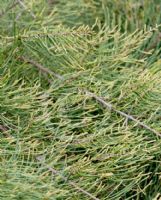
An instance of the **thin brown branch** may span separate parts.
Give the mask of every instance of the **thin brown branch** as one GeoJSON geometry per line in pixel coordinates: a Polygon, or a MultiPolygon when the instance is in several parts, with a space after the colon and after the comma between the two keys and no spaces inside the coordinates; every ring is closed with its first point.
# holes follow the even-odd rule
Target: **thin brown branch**
{"type": "MultiPolygon", "coordinates": [[[[35,61],[31,59],[27,58],[23,56],[22,56],[20,57],[19,58],[19,59],[30,64],[31,64],[41,71],[43,74],[47,75],[51,75],[61,80],[65,79],[60,75],[56,73],[45,67],[39,63],[38,63],[35,61]]],[[[52,80],[48,80],[49,82],[50,84],[52,80]]]]}
{"type": "Polygon", "coordinates": [[[105,101],[100,97],[99,97],[93,93],[92,93],[88,91],[86,91],[86,93],[89,97],[90,96],[95,99],[105,107],[109,109],[110,110],[112,110],[117,113],[124,117],[137,123],[137,125],[139,125],[148,130],[152,132],[158,136],[161,137],[161,134],[157,131],[154,129],[153,129],[147,125],[133,117],[132,115],[129,115],[125,113],[114,108],[113,105],[105,101]]]}
{"type": "MultiPolygon", "coordinates": [[[[135,118],[131,115],[125,113],[116,109],[115,109],[113,105],[107,102],[100,97],[93,93],[85,89],[86,90],[83,90],[79,88],[78,88],[81,92],[85,92],[87,96],[89,96],[93,98],[103,105],[105,107],[112,111],[113,111],[124,117],[137,123],[137,125],[139,125],[145,129],[148,130],[156,135],[156,136],[161,137],[161,133],[160,133],[154,129],[150,127],[144,123],[135,118]]],[[[26,61],[30,63],[36,67],[44,73],[47,74],[52,75],[61,80],[64,80],[63,76],[60,75],[55,73],[52,71],[48,69],[40,64],[35,62],[35,61],[28,59],[27,59],[23,57],[23,60],[26,61]]]]}
{"type": "Polygon", "coordinates": [[[0,130],[1,132],[5,132],[8,131],[8,127],[4,126],[5,125],[0,125],[0,130]]]}
{"type": "Polygon", "coordinates": [[[85,190],[77,185],[76,183],[67,179],[66,177],[62,176],[62,174],[58,171],[48,165],[44,163],[44,157],[40,156],[36,158],[41,164],[42,164],[52,173],[59,176],[66,182],[71,186],[73,187],[78,191],[89,197],[91,199],[96,200],[100,200],[94,196],[90,193],[85,190]]]}

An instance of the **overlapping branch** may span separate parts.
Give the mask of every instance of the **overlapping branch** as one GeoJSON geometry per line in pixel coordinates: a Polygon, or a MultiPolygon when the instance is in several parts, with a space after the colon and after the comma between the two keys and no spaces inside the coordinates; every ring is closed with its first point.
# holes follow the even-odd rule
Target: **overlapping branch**
{"type": "MultiPolygon", "coordinates": [[[[102,105],[104,105],[102,106],[109,109],[109,110],[114,112],[126,118],[135,122],[136,122],[136,124],[145,129],[151,132],[156,135],[156,136],[161,137],[161,133],[160,133],[156,130],[147,125],[139,120],[135,118],[131,115],[125,113],[125,112],[115,109],[115,107],[111,104],[108,102],[107,102],[100,97],[95,94],[91,92],[86,89],[83,90],[79,88],[77,89],[81,90],[81,91],[86,93],[86,95],[93,98],[102,105]]],[[[60,75],[48,69],[40,64],[36,62],[31,59],[25,57],[21,57],[22,60],[31,64],[40,70],[42,73],[54,76],[59,79],[62,80],[64,80],[63,76],[60,75]]],[[[49,81],[50,84],[51,82],[51,80],[47,80],[49,81]]]]}

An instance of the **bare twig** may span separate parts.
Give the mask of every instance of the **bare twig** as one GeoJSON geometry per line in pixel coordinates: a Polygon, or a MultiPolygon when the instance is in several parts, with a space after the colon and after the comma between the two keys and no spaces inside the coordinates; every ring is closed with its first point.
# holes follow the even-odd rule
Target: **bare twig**
{"type": "Polygon", "coordinates": [[[93,97],[95,99],[105,107],[109,109],[110,110],[112,110],[117,113],[123,116],[123,117],[127,117],[126,118],[131,120],[135,122],[139,125],[148,130],[152,132],[158,136],[161,137],[161,134],[157,131],[154,129],[153,129],[142,122],[138,120],[131,115],[129,115],[121,111],[114,108],[113,105],[105,101],[100,97],[99,97],[93,93],[88,91],[86,91],[86,94],[89,96],[93,97]]]}
{"type": "Polygon", "coordinates": [[[0,130],[1,132],[5,132],[8,131],[8,127],[4,126],[5,125],[0,125],[0,130]]]}
{"type": "MultiPolygon", "coordinates": [[[[51,75],[61,80],[65,79],[60,75],[56,73],[45,67],[39,63],[38,63],[31,59],[29,59],[23,56],[22,56],[20,57],[19,58],[19,59],[26,62],[31,64],[37,68],[43,73],[49,75],[51,75]]],[[[47,80],[51,83],[52,80],[47,80]]]]}
{"type": "MultiPolygon", "coordinates": [[[[131,115],[129,115],[123,112],[116,109],[115,109],[113,105],[107,102],[100,97],[93,93],[87,90],[83,90],[79,88],[78,88],[81,92],[85,92],[87,96],[89,96],[93,98],[103,105],[105,107],[112,111],[114,111],[114,112],[119,114],[124,117],[137,123],[137,125],[139,125],[145,129],[148,130],[153,133],[157,136],[161,137],[161,133],[160,133],[154,129],[150,127],[142,122],[138,120],[131,115]]],[[[27,59],[23,57],[24,62],[25,60],[32,64],[36,67],[43,72],[43,73],[52,75],[61,80],[64,80],[63,76],[62,76],[58,74],[57,74],[41,65],[40,64],[35,62],[35,61],[28,59],[27,59]]]]}
{"type": "Polygon", "coordinates": [[[91,199],[96,200],[100,200],[94,196],[90,193],[80,187],[74,182],[69,180],[65,177],[61,175],[61,173],[48,165],[44,163],[44,157],[42,156],[40,156],[36,158],[39,162],[45,166],[50,172],[56,175],[58,175],[66,182],[73,187],[78,191],[84,194],[90,198],[91,199]]]}

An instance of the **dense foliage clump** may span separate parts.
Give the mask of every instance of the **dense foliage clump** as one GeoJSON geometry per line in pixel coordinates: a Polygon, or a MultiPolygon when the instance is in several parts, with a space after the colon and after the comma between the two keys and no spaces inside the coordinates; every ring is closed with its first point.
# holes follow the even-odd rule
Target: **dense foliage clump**
{"type": "Polygon", "coordinates": [[[1,0],[0,21],[0,199],[5,200],[19,199],[28,200],[34,199],[55,200],[77,199],[112,200],[135,199],[156,200],[161,198],[161,161],[161,31],[161,4],[159,0],[128,0],[124,1],[108,0],[20,0],[1,0]]]}

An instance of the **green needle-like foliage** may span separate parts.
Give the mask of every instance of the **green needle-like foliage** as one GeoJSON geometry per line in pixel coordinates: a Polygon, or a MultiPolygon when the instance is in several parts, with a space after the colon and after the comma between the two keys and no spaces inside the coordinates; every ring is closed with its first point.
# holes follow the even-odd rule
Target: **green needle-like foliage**
{"type": "Polygon", "coordinates": [[[128,1],[104,0],[27,0],[0,0],[1,5],[0,16],[0,146],[0,200],[84,200],[88,199],[99,200],[156,200],[161,198],[161,160],[161,49],[160,14],[161,4],[159,0],[128,1]]]}

